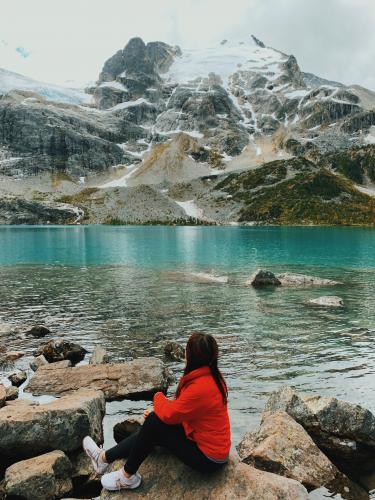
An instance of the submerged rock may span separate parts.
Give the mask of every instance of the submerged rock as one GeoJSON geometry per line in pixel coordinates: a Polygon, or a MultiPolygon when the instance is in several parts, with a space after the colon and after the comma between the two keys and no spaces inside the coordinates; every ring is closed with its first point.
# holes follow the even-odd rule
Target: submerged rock
{"type": "Polygon", "coordinates": [[[26,335],[28,335],[32,336],[36,338],[40,338],[44,337],[50,333],[50,329],[42,325],[36,325],[26,332],[26,335]]]}
{"type": "Polygon", "coordinates": [[[375,466],[374,456],[375,450],[375,416],[368,410],[360,406],[336,399],[332,397],[312,396],[303,397],[289,387],[282,387],[271,395],[265,407],[265,412],[286,412],[305,428],[318,446],[337,466],[348,474],[357,476],[356,470],[363,474],[368,470],[372,471],[375,466]]]}
{"type": "Polygon", "coordinates": [[[309,299],[306,303],[307,305],[326,307],[340,308],[344,307],[344,302],[342,298],[337,296],[322,296],[315,299],[309,299]]]}
{"type": "Polygon", "coordinates": [[[100,346],[96,346],[91,356],[89,363],[94,365],[98,364],[102,364],[109,363],[109,357],[106,350],[102,347],[100,346]]]}
{"type": "Polygon", "coordinates": [[[27,373],[24,371],[20,370],[16,370],[8,376],[8,378],[12,384],[13,385],[17,387],[21,386],[27,379],[27,373]]]}
{"type": "Polygon", "coordinates": [[[25,352],[21,351],[9,351],[5,353],[6,360],[9,361],[15,361],[18,359],[19,359],[25,355],[25,352]]]}
{"type": "Polygon", "coordinates": [[[185,350],[181,345],[176,342],[168,342],[164,347],[164,354],[167,359],[171,361],[183,361],[185,358],[185,350]]]}
{"type": "Polygon", "coordinates": [[[257,468],[282,475],[299,481],[309,490],[324,486],[340,492],[344,498],[356,500],[369,498],[366,492],[343,475],[320,450],[303,427],[285,412],[270,413],[266,412],[263,416],[259,431],[246,434],[238,446],[237,449],[242,461],[257,468]]]}
{"type": "Polygon", "coordinates": [[[84,436],[91,435],[98,443],[103,441],[102,422],[105,412],[105,404],[102,392],[82,390],[47,404],[40,405],[24,400],[18,400],[10,402],[11,404],[0,409],[0,455],[12,461],[35,456],[52,450],[59,449],[65,452],[74,451],[81,447],[81,443],[84,436]]]}
{"type": "MultiPolygon", "coordinates": [[[[180,499],[193,500],[197,499],[214,500],[222,499],[241,500],[307,500],[308,496],[306,489],[297,481],[259,470],[240,462],[236,458],[231,457],[228,465],[224,466],[223,470],[210,475],[199,474],[183,464],[173,456],[164,452],[155,452],[143,463],[140,469],[142,476],[142,485],[135,491],[110,492],[103,490],[101,496],[101,500],[118,500],[134,498],[140,498],[144,500],[167,499],[180,499]]],[[[112,466],[112,470],[118,469],[122,466],[122,462],[117,462],[112,466]]]]}
{"type": "Polygon", "coordinates": [[[289,287],[298,286],[329,286],[342,285],[343,283],[336,281],[328,279],[312,276],[296,273],[284,273],[282,274],[277,274],[276,277],[280,281],[282,286],[291,286],[289,287]]]}
{"type": "Polygon", "coordinates": [[[247,280],[246,285],[250,285],[254,287],[276,286],[280,286],[281,282],[275,274],[270,271],[260,269],[251,275],[251,277],[247,280]]]}
{"type": "Polygon", "coordinates": [[[46,365],[48,365],[48,362],[44,356],[45,355],[40,355],[36,357],[30,362],[30,368],[34,371],[35,371],[40,367],[46,365]]]}
{"type": "Polygon", "coordinates": [[[129,436],[135,432],[139,431],[144,422],[144,416],[137,416],[129,418],[122,422],[116,423],[113,429],[113,434],[114,440],[118,443],[129,436]]]}
{"type": "Polygon", "coordinates": [[[34,356],[44,355],[46,359],[49,363],[65,360],[70,360],[74,364],[75,364],[83,360],[87,352],[84,348],[77,344],[67,341],[60,339],[53,339],[45,343],[44,343],[34,352],[34,356]]]}
{"type": "Polygon", "coordinates": [[[169,384],[169,373],[160,359],[151,358],[139,358],[129,362],[97,365],[83,365],[71,368],[57,367],[53,363],[39,368],[25,390],[36,395],[41,395],[45,394],[59,396],[83,388],[103,391],[106,400],[127,399],[150,399],[156,391],[165,391],[169,384]]]}
{"type": "Polygon", "coordinates": [[[61,498],[72,490],[72,482],[69,476],[71,471],[71,464],[67,456],[61,451],[54,451],[43,455],[16,463],[11,466],[6,470],[5,477],[5,490],[8,496],[15,496],[29,500],[52,500],[57,498],[61,498]]]}

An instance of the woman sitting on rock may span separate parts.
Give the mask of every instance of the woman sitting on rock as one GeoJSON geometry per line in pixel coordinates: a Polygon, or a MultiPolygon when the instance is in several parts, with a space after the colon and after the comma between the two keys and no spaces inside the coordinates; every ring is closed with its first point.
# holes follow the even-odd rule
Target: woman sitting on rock
{"type": "Polygon", "coordinates": [[[105,452],[88,436],[83,439],[83,447],[90,458],[97,473],[102,474],[106,471],[108,464],[118,459],[127,458],[124,469],[104,474],[101,480],[103,487],[108,490],[135,489],[141,484],[141,476],[137,471],[142,463],[151,452],[155,445],[165,447],[185,464],[202,473],[211,473],[221,468],[228,460],[230,448],[230,425],[227,407],[227,386],[218,366],[218,346],[213,336],[201,333],[193,333],[188,340],[185,352],[186,363],[183,377],[180,379],[174,399],[169,401],[162,392],[156,393],[153,400],[153,409],[146,409],[144,413],[146,418],[140,430],[105,452]]]}

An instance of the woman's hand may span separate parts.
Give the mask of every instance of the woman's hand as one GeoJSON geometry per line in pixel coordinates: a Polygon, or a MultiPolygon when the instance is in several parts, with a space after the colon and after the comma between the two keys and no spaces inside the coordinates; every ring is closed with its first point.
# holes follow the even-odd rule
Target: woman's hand
{"type": "Polygon", "coordinates": [[[145,409],[143,415],[144,413],[144,417],[147,418],[147,417],[150,413],[154,411],[154,408],[152,407],[145,409]]]}

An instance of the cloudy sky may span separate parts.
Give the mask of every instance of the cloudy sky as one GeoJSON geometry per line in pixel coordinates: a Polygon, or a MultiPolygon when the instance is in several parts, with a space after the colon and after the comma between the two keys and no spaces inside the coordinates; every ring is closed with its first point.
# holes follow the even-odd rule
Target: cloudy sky
{"type": "Polygon", "coordinates": [[[334,79],[347,84],[357,83],[375,90],[375,0],[140,0],[0,0],[0,67],[21,73],[43,81],[63,84],[69,83],[83,84],[95,80],[105,60],[117,50],[125,45],[130,37],[140,36],[146,41],[159,40],[189,48],[212,45],[223,39],[254,34],[268,45],[296,56],[302,69],[330,79],[334,79]]]}

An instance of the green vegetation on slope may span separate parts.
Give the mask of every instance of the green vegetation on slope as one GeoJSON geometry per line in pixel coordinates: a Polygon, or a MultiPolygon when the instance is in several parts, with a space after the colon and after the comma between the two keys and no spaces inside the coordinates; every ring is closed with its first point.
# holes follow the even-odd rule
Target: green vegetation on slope
{"type": "Polygon", "coordinates": [[[298,175],[293,179],[285,181],[274,187],[265,188],[254,195],[250,195],[246,200],[242,194],[244,205],[240,213],[240,221],[259,221],[278,224],[302,224],[375,225],[375,199],[361,193],[352,187],[350,181],[335,175],[324,169],[314,172],[298,175]]]}

